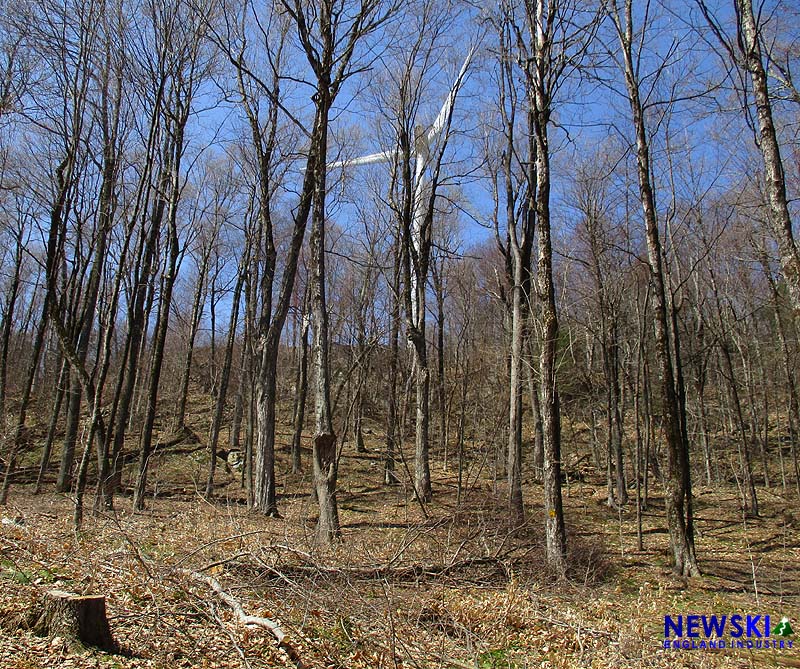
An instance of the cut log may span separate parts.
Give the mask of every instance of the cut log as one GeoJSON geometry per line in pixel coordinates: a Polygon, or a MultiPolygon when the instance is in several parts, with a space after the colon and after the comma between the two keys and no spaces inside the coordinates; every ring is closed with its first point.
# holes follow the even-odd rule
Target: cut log
{"type": "Polygon", "coordinates": [[[98,595],[81,595],[59,590],[52,590],[45,593],[44,610],[34,628],[37,633],[52,636],[62,637],[69,642],[78,642],[84,646],[93,646],[110,653],[117,653],[119,648],[112,635],[106,613],[105,597],[98,595]]]}

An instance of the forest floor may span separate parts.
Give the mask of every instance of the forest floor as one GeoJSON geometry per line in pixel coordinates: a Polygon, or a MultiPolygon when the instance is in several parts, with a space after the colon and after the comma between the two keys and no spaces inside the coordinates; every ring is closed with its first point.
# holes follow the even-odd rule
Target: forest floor
{"type": "Polygon", "coordinates": [[[697,550],[703,577],[686,580],[671,575],[660,486],[642,517],[644,550],[637,550],[635,503],[621,510],[607,507],[602,475],[591,472],[563,488],[569,536],[570,570],[568,581],[555,582],[543,566],[541,488],[533,482],[525,483],[528,525],[512,533],[506,525],[502,482],[495,483],[477,461],[468,466],[462,499],[457,505],[457,473],[434,466],[434,502],[423,512],[406,486],[380,486],[382,470],[376,441],[366,454],[355,454],[347,443],[341,461],[339,503],[343,542],[328,549],[314,544],[315,506],[307,476],[285,474],[289,454],[279,454],[279,518],[266,518],[247,511],[237,472],[219,471],[214,504],[200,497],[208,460],[204,451],[154,456],[146,512],[132,514],[130,496],[118,498],[116,513],[93,516],[88,509],[82,532],[72,531],[72,497],[50,493],[32,496],[29,486],[18,485],[0,515],[17,523],[0,525],[0,668],[17,669],[76,667],[273,667],[296,666],[265,629],[242,626],[208,585],[185,570],[211,575],[249,614],[277,619],[306,667],[462,667],[482,669],[506,667],[800,667],[800,506],[793,492],[760,488],[761,517],[744,518],[735,486],[712,489],[695,486],[697,550]],[[770,615],[773,626],[786,615],[797,632],[792,649],[663,649],[665,615],[733,615],[770,615]],[[111,628],[124,653],[114,655],[73,647],[60,638],[37,637],[30,629],[46,590],[53,588],[105,595],[111,628]]]}

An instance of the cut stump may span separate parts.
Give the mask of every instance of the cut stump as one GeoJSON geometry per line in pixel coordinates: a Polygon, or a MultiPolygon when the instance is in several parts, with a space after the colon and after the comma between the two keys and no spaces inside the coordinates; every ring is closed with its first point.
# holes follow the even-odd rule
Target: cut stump
{"type": "Polygon", "coordinates": [[[119,648],[112,635],[106,613],[105,597],[98,595],[81,595],[59,590],[52,590],[45,593],[43,612],[34,628],[40,634],[62,637],[69,642],[78,642],[84,646],[93,646],[110,653],[117,653],[119,648]]]}

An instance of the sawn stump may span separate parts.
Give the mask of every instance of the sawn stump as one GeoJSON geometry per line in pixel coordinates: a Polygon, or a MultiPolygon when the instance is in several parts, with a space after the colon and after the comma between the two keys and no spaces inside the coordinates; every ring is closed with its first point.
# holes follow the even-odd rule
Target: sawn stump
{"type": "Polygon", "coordinates": [[[98,595],[81,595],[59,590],[52,590],[45,593],[44,610],[34,628],[40,634],[63,637],[66,641],[77,642],[84,646],[93,646],[110,653],[117,653],[119,648],[113,637],[106,614],[105,597],[98,595]]]}

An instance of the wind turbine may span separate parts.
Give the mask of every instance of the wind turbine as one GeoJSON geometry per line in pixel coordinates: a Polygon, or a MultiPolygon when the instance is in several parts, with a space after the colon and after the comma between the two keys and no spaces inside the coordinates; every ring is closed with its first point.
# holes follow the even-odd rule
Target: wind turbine
{"type": "MultiPolygon", "coordinates": [[[[412,243],[416,252],[420,252],[422,227],[425,215],[422,204],[427,181],[425,171],[430,154],[431,147],[448,123],[455,101],[476,48],[472,45],[453,84],[437,116],[426,132],[419,128],[415,133],[413,152],[415,165],[414,172],[414,188],[412,196],[412,243]]],[[[351,167],[393,161],[399,152],[399,148],[350,159],[337,161],[329,164],[329,168],[351,167]]],[[[416,285],[417,277],[412,270],[412,282],[416,285]]],[[[416,298],[412,302],[415,313],[417,310],[416,298]]],[[[416,321],[417,314],[413,313],[413,320],[416,321]]],[[[412,294],[416,295],[416,289],[412,294]]]]}

